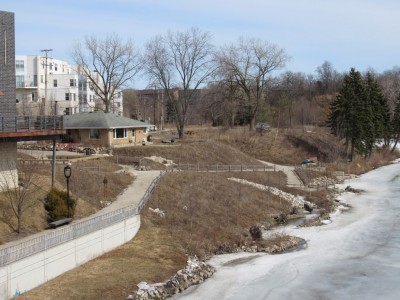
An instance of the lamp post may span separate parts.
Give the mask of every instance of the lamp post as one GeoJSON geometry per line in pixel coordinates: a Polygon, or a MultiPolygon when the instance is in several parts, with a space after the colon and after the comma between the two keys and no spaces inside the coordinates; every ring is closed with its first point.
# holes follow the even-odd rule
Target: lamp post
{"type": "Polygon", "coordinates": [[[64,175],[67,181],[67,200],[68,214],[68,218],[70,218],[70,204],[69,187],[69,180],[71,176],[72,172],[71,167],[69,162],[64,168],[64,175]]]}

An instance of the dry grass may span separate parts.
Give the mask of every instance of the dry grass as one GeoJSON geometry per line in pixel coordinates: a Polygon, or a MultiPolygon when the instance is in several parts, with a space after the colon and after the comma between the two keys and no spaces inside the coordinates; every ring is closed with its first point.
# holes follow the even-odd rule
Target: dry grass
{"type": "MultiPolygon", "coordinates": [[[[142,226],[137,236],[131,241],[113,251],[59,277],[23,295],[21,299],[124,299],[140,281],[155,282],[164,281],[184,265],[188,254],[194,254],[203,257],[233,244],[238,245],[249,241],[248,228],[255,224],[273,224],[272,215],[288,211],[290,206],[277,197],[260,190],[228,180],[227,177],[236,177],[266,185],[275,186],[287,192],[303,196],[308,200],[329,211],[332,203],[328,201],[326,191],[304,191],[286,187],[284,174],[270,172],[204,173],[178,172],[165,175],[141,215],[142,226]],[[159,208],[167,215],[163,218],[151,213],[148,207],[159,208]]],[[[308,138],[299,132],[294,136],[294,131],[272,131],[261,136],[257,133],[249,132],[247,128],[225,129],[213,129],[195,128],[194,134],[173,145],[153,145],[116,149],[114,154],[146,157],[153,155],[170,159],[177,163],[204,164],[256,164],[258,159],[287,164],[298,164],[305,158],[316,156],[318,148],[318,139],[308,138]]],[[[87,172],[89,179],[97,189],[92,191],[96,196],[104,174],[95,178],[93,172],[87,172]]],[[[365,167],[376,166],[368,162],[365,167]]],[[[337,150],[334,149],[332,155],[327,157],[333,157],[337,150]]],[[[329,149],[330,141],[324,149],[329,149]]],[[[153,164],[153,168],[163,167],[153,164]]],[[[276,242],[283,239],[278,236],[276,242]]]]}
{"type": "MultiPolygon", "coordinates": [[[[89,160],[72,164],[73,173],[70,180],[71,196],[78,200],[75,212],[75,219],[84,218],[94,213],[101,208],[100,201],[105,200],[111,201],[115,200],[116,196],[131,183],[133,179],[131,175],[123,173],[114,173],[122,167],[104,159],[99,160],[89,160]],[[107,195],[104,197],[103,179],[107,176],[107,195]]],[[[51,166],[47,164],[36,163],[32,163],[32,169],[34,173],[34,193],[30,194],[36,202],[32,208],[25,212],[23,216],[23,229],[21,234],[16,234],[9,226],[0,221],[0,243],[11,241],[39,232],[47,228],[46,215],[43,205],[43,201],[46,195],[50,191],[51,185],[51,166]]],[[[63,173],[63,166],[58,165],[56,171],[55,182],[54,187],[60,189],[66,189],[66,180],[63,173]]],[[[33,158],[23,154],[22,156],[27,159],[33,158]]],[[[3,207],[5,203],[3,199],[2,203],[3,207]]]]}
{"type": "MultiPolygon", "coordinates": [[[[273,223],[272,215],[283,211],[288,212],[291,208],[285,201],[281,201],[278,197],[261,190],[234,182],[227,179],[229,177],[238,177],[246,173],[171,173],[163,177],[159,187],[153,195],[150,204],[153,208],[160,208],[167,215],[163,218],[152,216],[153,221],[160,226],[167,227],[173,237],[182,244],[188,254],[205,258],[215,252],[221,245],[228,244],[240,245],[246,242],[248,230],[251,225],[260,223],[269,225],[273,223]]],[[[151,217],[151,212],[145,210],[144,215],[151,217]]]]}
{"type": "Polygon", "coordinates": [[[106,254],[64,274],[22,295],[19,299],[40,300],[63,299],[73,300],[98,299],[106,300],[125,299],[130,292],[134,289],[136,284],[142,281],[151,282],[160,282],[173,275],[179,269],[185,267],[187,258],[181,246],[164,228],[154,225],[151,220],[143,216],[141,229],[134,239],[113,251],[106,254]]]}
{"type": "Polygon", "coordinates": [[[196,164],[198,163],[212,165],[216,164],[227,165],[240,164],[249,165],[260,164],[257,160],[250,156],[245,154],[236,148],[217,141],[209,140],[202,140],[189,138],[174,145],[150,145],[138,147],[131,147],[115,149],[115,154],[125,156],[143,156],[141,157],[157,156],[172,160],[175,164],[196,164]]]}

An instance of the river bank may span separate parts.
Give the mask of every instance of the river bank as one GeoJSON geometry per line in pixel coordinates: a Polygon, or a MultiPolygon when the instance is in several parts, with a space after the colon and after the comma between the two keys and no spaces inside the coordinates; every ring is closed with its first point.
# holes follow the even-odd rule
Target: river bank
{"type": "Polygon", "coordinates": [[[276,255],[243,253],[215,256],[207,262],[218,270],[212,278],[198,286],[190,288],[181,294],[175,295],[172,299],[372,299],[399,299],[400,289],[397,282],[400,254],[399,214],[400,206],[398,199],[400,176],[400,164],[394,163],[363,175],[359,178],[346,181],[341,187],[349,185],[364,192],[357,194],[345,192],[339,198],[353,207],[350,212],[338,211],[331,215],[332,223],[325,226],[302,228],[293,227],[285,229],[285,234],[295,235],[307,240],[308,249],[276,255]]]}

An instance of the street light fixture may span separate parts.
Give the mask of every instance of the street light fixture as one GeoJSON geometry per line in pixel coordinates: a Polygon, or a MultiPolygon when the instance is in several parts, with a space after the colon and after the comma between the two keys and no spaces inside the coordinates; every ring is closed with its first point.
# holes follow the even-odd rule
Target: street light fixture
{"type": "Polygon", "coordinates": [[[69,187],[69,180],[71,176],[72,172],[71,165],[69,162],[64,168],[64,175],[67,181],[67,200],[68,214],[68,218],[70,218],[70,204],[69,187]]]}

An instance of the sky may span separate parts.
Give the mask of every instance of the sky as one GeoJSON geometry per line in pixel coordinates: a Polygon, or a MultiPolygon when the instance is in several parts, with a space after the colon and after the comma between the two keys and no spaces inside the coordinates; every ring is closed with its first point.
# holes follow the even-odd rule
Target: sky
{"type": "MultiPolygon", "coordinates": [[[[51,57],[73,63],[70,54],[74,44],[88,36],[95,36],[102,39],[111,34],[116,34],[126,40],[131,39],[139,51],[143,50],[147,41],[157,35],[164,35],[168,32],[186,31],[192,27],[211,33],[215,47],[219,47],[237,42],[240,37],[258,38],[283,48],[290,59],[283,70],[315,75],[316,68],[328,60],[338,72],[347,72],[353,67],[362,72],[371,69],[379,73],[399,65],[400,43],[400,1],[396,0],[231,0],[66,0],[0,0],[0,10],[14,12],[16,27],[16,55],[40,55],[42,49],[53,49],[51,57]]],[[[144,88],[144,79],[136,81],[131,88],[144,88]]]]}

